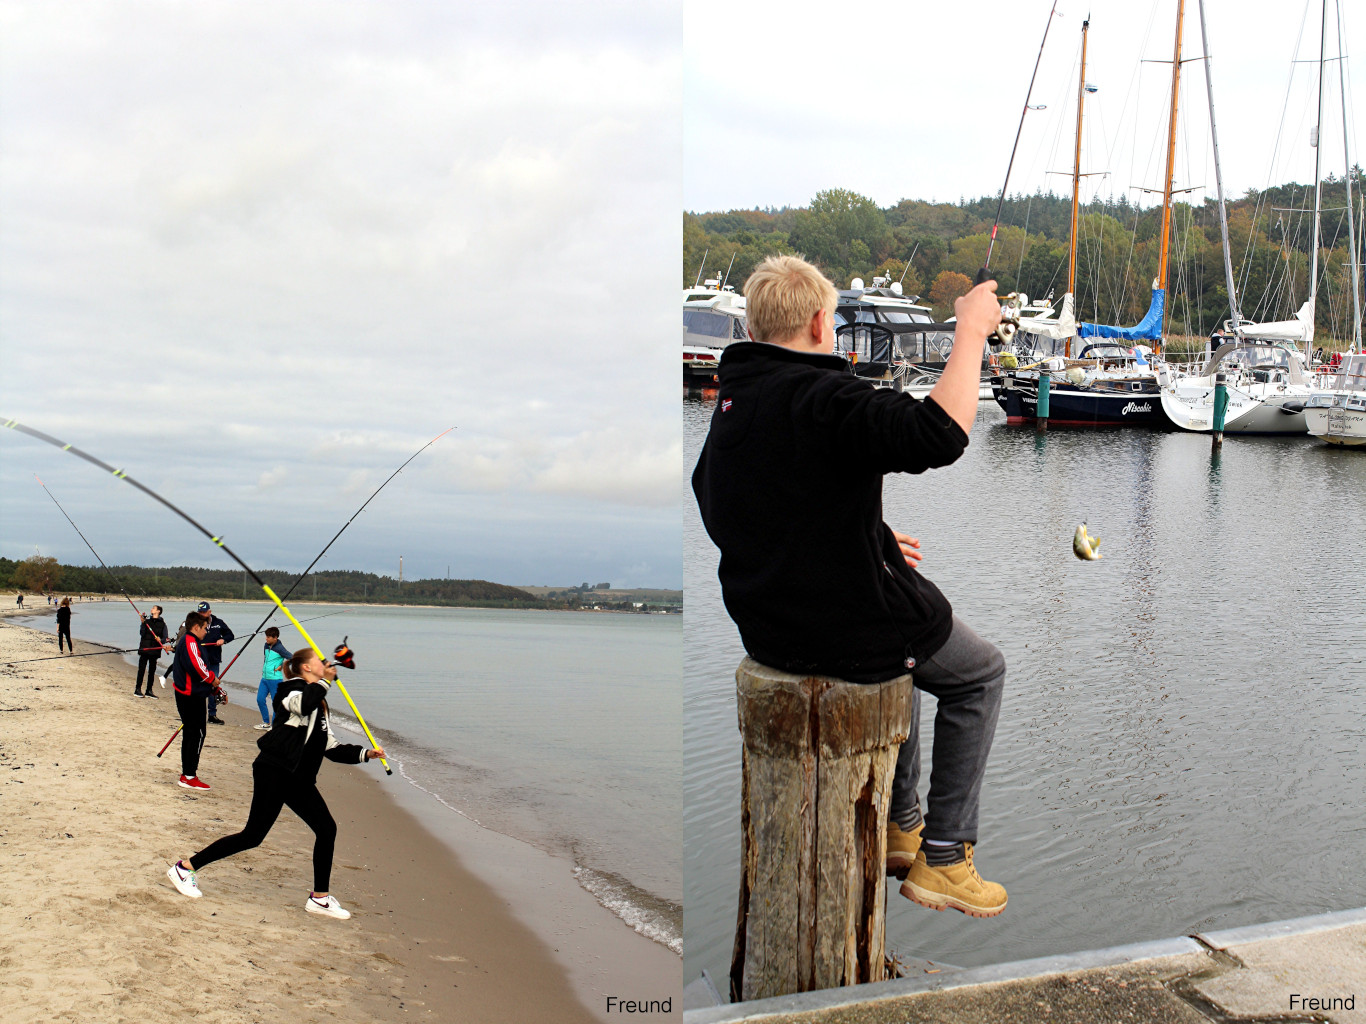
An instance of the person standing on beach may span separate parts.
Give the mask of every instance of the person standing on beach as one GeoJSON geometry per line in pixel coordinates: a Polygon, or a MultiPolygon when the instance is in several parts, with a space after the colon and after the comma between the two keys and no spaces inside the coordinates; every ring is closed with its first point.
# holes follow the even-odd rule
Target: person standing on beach
{"type": "Polygon", "coordinates": [[[310,647],[296,652],[285,665],[284,678],[275,698],[275,725],[257,741],[260,753],[253,763],[254,792],[246,824],[241,832],[220,838],[202,850],[171,865],[166,874],[177,890],[192,899],[201,896],[196,872],[214,862],[260,845],[286,805],[316,834],[313,855],[314,886],[305,904],[306,911],[344,920],[351,916],[329,892],[336,825],[315,782],[323,757],[342,763],[362,763],[385,756],[382,748],[366,749],[356,744],[340,744],[330,728],[326,699],[337,669],[321,660],[310,647]]]}
{"type": "Polygon", "coordinates": [[[269,730],[271,726],[270,709],[279,685],[282,680],[282,666],[292,656],[279,640],[280,633],[278,627],[270,626],[265,631],[265,648],[262,675],[258,689],[257,702],[263,721],[254,728],[261,730],[269,730]]]}
{"type": "Polygon", "coordinates": [[[208,667],[201,647],[208,630],[208,617],[193,611],[186,618],[184,631],[175,648],[172,670],[177,708],[183,726],[181,751],[182,767],[179,785],[185,788],[208,791],[211,787],[196,776],[207,729],[207,703],[209,695],[217,684],[216,674],[208,667]]]}
{"type": "Polygon", "coordinates": [[[17,605],[21,610],[23,606],[24,597],[22,593],[19,593],[17,597],[17,605]]]}
{"type": "MultiPolygon", "coordinates": [[[[209,624],[205,640],[202,645],[204,660],[216,677],[221,665],[223,644],[235,640],[234,634],[223,620],[213,614],[207,601],[201,601],[197,609],[199,613],[207,618],[209,624]]],[[[209,723],[222,725],[226,723],[216,714],[219,701],[216,685],[214,691],[209,693],[207,706],[209,723]]]]}
{"type": "Polygon", "coordinates": [[[162,617],[162,609],[160,605],[152,607],[150,614],[142,619],[139,636],[139,664],[135,687],[135,695],[157,698],[153,686],[158,662],[161,654],[166,648],[168,632],[165,621],[162,617]],[[142,694],[142,683],[146,671],[146,693],[142,694]]]}
{"type": "Polygon", "coordinates": [[[918,572],[919,542],[882,522],[882,478],[889,472],[919,473],[953,463],[964,451],[976,416],[981,362],[986,338],[1001,321],[995,281],[987,281],[957,300],[953,351],[938,382],[924,401],[861,381],[834,352],[836,290],[815,267],[793,256],[765,259],[745,284],[748,329],[754,341],[731,344],[720,358],[718,403],[692,482],[705,527],[721,553],[719,572],[724,602],[751,657],[781,670],[873,684],[913,671],[915,687],[938,698],[928,808],[922,819],[919,797],[918,701],[909,737],[899,750],[890,802],[887,871],[905,879],[900,892],[913,902],[939,910],[951,907],[976,917],[996,916],[1007,904],[1005,887],[982,879],[973,866],[981,787],[999,713],[1006,665],[1000,652],[955,615],[942,592],[918,572]]]}
{"type": "Polygon", "coordinates": [[[59,653],[63,652],[63,637],[65,640],[67,653],[74,653],[74,646],[71,637],[71,621],[72,611],[70,598],[66,597],[61,600],[56,613],[59,648],[59,653]]]}

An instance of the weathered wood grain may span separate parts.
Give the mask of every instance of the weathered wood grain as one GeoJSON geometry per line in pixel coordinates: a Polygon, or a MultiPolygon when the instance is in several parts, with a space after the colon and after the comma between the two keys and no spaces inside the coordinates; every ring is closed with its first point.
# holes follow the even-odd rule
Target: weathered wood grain
{"type": "Polygon", "coordinates": [[[913,689],[910,675],[879,685],[852,684],[834,678],[785,674],[746,658],[737,671],[737,713],[743,741],[742,826],[742,879],[731,975],[732,998],[751,999],[882,979],[884,972],[886,822],[897,749],[908,733],[913,689]]]}

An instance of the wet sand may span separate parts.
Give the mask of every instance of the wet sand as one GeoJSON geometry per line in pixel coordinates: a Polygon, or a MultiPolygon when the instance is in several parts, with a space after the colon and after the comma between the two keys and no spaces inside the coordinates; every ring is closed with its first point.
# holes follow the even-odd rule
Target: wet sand
{"type": "MultiPolygon", "coordinates": [[[[174,890],[163,874],[169,863],[242,826],[250,798],[256,711],[234,703],[221,711],[230,725],[211,726],[199,772],[214,790],[200,795],[177,787],[179,740],[158,760],[155,755],[178,723],[169,687],[157,702],[132,696],[133,670],[117,656],[54,660],[4,667],[3,662],[55,653],[52,635],[0,623],[0,971],[6,979],[1,1020],[170,1022],[193,1015],[206,1022],[371,1020],[590,1021],[604,1017],[585,985],[550,947],[514,911],[502,886],[488,886],[395,800],[380,766],[324,765],[319,784],[340,827],[331,890],[354,915],[344,923],[304,913],[311,878],[311,832],[286,811],[262,847],[211,866],[199,875],[204,898],[189,900],[174,890]]],[[[620,926],[636,942],[612,942],[613,977],[655,978],[678,958],[620,926]]],[[[475,858],[495,856],[500,837],[465,836],[475,858]]],[[[577,939],[592,944],[596,928],[581,928],[577,939]]],[[[77,653],[98,649],[77,641],[77,653]]]]}

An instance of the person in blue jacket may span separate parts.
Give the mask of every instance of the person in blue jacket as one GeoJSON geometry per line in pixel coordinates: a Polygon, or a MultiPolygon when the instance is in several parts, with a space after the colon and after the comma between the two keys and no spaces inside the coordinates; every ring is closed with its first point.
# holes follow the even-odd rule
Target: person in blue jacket
{"type": "Polygon", "coordinates": [[[271,726],[270,708],[274,701],[277,689],[282,679],[282,664],[290,659],[291,654],[279,640],[280,633],[277,627],[272,626],[265,630],[265,645],[262,675],[258,688],[257,701],[263,722],[256,726],[256,730],[269,730],[271,726]]]}
{"type": "MultiPolygon", "coordinates": [[[[233,633],[222,619],[212,613],[209,602],[201,600],[196,610],[207,619],[208,626],[204,640],[200,644],[204,660],[215,676],[220,676],[223,645],[236,639],[233,633]]],[[[226,724],[217,714],[219,699],[216,685],[214,691],[209,693],[207,706],[208,716],[207,721],[212,724],[226,724]]]]}

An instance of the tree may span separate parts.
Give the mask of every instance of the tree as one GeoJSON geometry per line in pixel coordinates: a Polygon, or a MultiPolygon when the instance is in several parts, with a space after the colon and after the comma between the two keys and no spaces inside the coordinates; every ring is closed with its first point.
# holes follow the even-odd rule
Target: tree
{"type": "Polygon", "coordinates": [[[55,558],[36,555],[25,559],[16,567],[12,579],[17,589],[48,593],[61,582],[63,575],[62,567],[55,558]]]}
{"type": "Polygon", "coordinates": [[[972,282],[965,274],[945,270],[938,275],[931,286],[929,296],[938,316],[941,320],[952,312],[954,301],[972,289],[972,282]]]}

